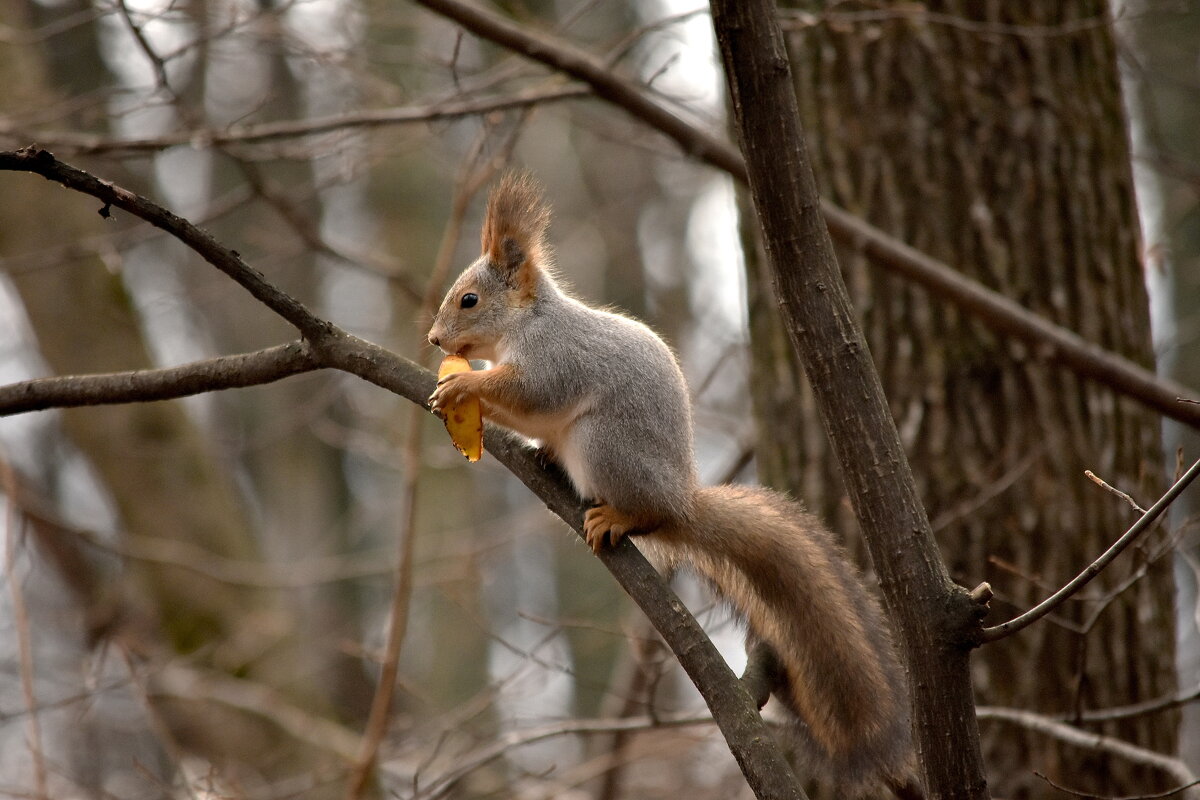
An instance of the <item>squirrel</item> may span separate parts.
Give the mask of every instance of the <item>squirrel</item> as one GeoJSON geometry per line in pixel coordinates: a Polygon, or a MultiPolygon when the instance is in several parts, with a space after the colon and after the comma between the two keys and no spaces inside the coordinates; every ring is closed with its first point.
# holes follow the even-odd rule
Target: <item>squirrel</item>
{"type": "Polygon", "coordinates": [[[761,708],[772,691],[798,720],[795,726],[806,764],[849,794],[887,789],[903,800],[922,798],[911,740],[907,686],[879,607],[829,531],[797,503],[771,490],[742,486],[701,487],[694,458],[690,401],[681,367],[669,346],[645,324],[613,311],[594,308],[569,295],[556,281],[546,235],[551,214],[539,186],[527,172],[508,172],[489,196],[481,233],[482,254],[456,279],[435,315],[427,341],[447,353],[492,363],[488,369],[452,374],[440,380],[428,403],[435,414],[473,395],[481,401],[485,417],[536,442],[565,472],[582,498],[590,502],[584,521],[585,539],[594,551],[635,533],[637,545],[660,570],[689,569],[707,581],[746,621],[750,664],[743,678],[761,708]]]}

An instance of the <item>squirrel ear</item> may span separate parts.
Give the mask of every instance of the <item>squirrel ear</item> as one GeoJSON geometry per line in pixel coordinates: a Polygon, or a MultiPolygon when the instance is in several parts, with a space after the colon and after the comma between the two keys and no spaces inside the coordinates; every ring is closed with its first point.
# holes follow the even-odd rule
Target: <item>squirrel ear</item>
{"type": "Polygon", "coordinates": [[[491,254],[493,262],[507,274],[515,273],[527,259],[527,255],[517,240],[510,236],[504,236],[496,253],[491,254]]]}
{"type": "Polygon", "coordinates": [[[536,271],[543,265],[545,256],[545,234],[549,223],[550,211],[543,201],[540,186],[527,172],[508,172],[490,194],[481,234],[482,251],[503,274],[510,284],[528,293],[533,291],[536,271]]]}

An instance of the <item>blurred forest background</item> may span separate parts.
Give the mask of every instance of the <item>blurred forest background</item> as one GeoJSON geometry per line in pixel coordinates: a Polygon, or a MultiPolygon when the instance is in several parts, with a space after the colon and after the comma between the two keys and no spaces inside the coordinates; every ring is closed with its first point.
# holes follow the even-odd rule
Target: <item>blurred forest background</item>
{"type": "MultiPolygon", "coordinates": [[[[42,412],[0,419],[6,553],[0,604],[0,797],[302,797],[747,798],[737,766],[711,725],[653,727],[658,717],[704,711],[699,697],[600,564],[494,459],[466,466],[434,417],[350,375],[328,371],[187,400],[42,412]],[[391,724],[376,733],[377,769],[364,771],[364,743],[395,605],[406,618],[391,724]],[[412,545],[411,584],[396,573],[403,544],[412,545]]],[[[707,482],[760,480],[799,495],[843,536],[869,572],[811,397],[776,319],[745,189],[578,84],[411,4],[358,0],[0,0],[0,149],[36,144],[198,223],[326,319],[427,366],[438,357],[424,342],[429,310],[456,271],[474,258],[485,187],[507,163],[528,166],[546,186],[560,271],[582,298],[618,306],[650,322],[681,354],[695,403],[700,469],[707,482]]],[[[780,4],[810,150],[824,197],[1088,340],[1200,388],[1200,2],[1167,0],[877,3],[831,0],[780,4]]],[[[1136,518],[1129,506],[1083,477],[1087,468],[1147,506],[1200,446],[1195,432],[1048,361],[839,241],[841,261],[946,560],[960,584],[993,583],[993,623],[1035,603],[1085,566],[1136,518]]],[[[1079,597],[1033,628],[975,653],[975,684],[989,781],[997,797],[1064,797],[1056,785],[1106,796],[1164,792],[1200,768],[1200,639],[1197,629],[1197,490],[1174,507],[1171,521],[1079,597]],[[1070,731],[1100,733],[1123,748],[1087,742],[1070,731]]],[[[290,328],[180,244],[140,221],[34,176],[4,172],[0,187],[0,382],[165,366],[287,342],[290,328]]],[[[706,8],[683,0],[501,3],[504,14],[548,39],[578,46],[696,126],[727,139],[724,91],[706,8]]],[[[743,659],[738,625],[697,584],[675,582],[736,670],[743,659]]]]}

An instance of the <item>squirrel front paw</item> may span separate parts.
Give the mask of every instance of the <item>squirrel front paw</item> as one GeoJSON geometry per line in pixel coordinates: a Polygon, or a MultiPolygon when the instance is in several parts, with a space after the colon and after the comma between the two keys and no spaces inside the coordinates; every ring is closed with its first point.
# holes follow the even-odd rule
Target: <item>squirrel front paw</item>
{"type": "Polygon", "coordinates": [[[471,373],[464,372],[447,375],[439,380],[435,389],[427,401],[431,411],[440,418],[445,418],[447,408],[460,404],[472,395],[470,380],[471,373]]]}

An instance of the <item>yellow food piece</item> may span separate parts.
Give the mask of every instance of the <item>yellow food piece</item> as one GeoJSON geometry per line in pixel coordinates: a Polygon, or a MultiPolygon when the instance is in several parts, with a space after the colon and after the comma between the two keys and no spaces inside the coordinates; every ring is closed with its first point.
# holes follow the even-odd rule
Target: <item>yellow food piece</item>
{"type": "MultiPolygon", "coordinates": [[[[478,461],[482,456],[483,430],[481,407],[478,399],[473,397],[463,402],[445,408],[444,423],[454,445],[470,462],[478,461]]],[[[439,380],[448,375],[472,370],[469,361],[459,355],[449,355],[441,363],[438,370],[439,380]]]]}

